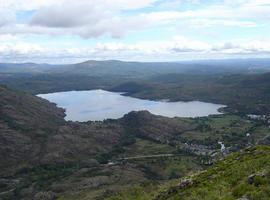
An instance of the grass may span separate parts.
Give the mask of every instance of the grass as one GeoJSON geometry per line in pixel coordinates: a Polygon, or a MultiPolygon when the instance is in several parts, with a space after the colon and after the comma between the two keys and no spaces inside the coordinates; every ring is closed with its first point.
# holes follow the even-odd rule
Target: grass
{"type": "Polygon", "coordinates": [[[167,144],[162,144],[148,140],[142,139],[137,138],[135,143],[129,146],[125,147],[125,151],[123,154],[119,154],[118,157],[130,157],[144,155],[170,154],[179,154],[174,157],[169,157],[151,158],[131,160],[128,162],[135,164],[145,172],[149,179],[155,180],[162,179],[160,180],[166,179],[177,178],[182,177],[192,171],[196,171],[202,169],[201,165],[195,157],[183,154],[178,153],[176,148],[167,144]]]}
{"type": "Polygon", "coordinates": [[[134,185],[134,186],[126,188],[123,188],[122,191],[110,197],[104,198],[107,200],[145,200],[152,199],[156,198],[160,191],[161,192],[166,191],[167,189],[176,184],[177,184],[178,180],[174,179],[175,180],[160,182],[152,182],[134,185]]]}
{"type": "Polygon", "coordinates": [[[231,155],[223,161],[218,162],[215,166],[210,168],[205,172],[193,178],[193,185],[187,188],[179,189],[173,194],[169,194],[161,195],[160,199],[173,200],[183,199],[188,200],[199,199],[203,200],[212,199],[220,199],[224,200],[235,199],[246,197],[251,200],[270,200],[270,147],[259,147],[248,149],[242,152],[233,154],[231,155]],[[254,179],[253,183],[248,183],[248,177],[254,174],[254,179]]]}
{"type": "Polygon", "coordinates": [[[174,180],[145,185],[137,185],[121,191],[113,196],[107,198],[107,200],[184,200],[232,200],[246,197],[250,200],[270,200],[270,147],[264,146],[259,146],[257,147],[248,149],[239,153],[235,153],[229,156],[224,160],[220,161],[212,167],[207,170],[189,177],[191,184],[182,188],[178,186],[180,180],[174,180]],[[248,180],[250,176],[254,177],[251,184],[248,180]]]}
{"type": "Polygon", "coordinates": [[[171,146],[166,144],[162,144],[154,142],[147,140],[137,138],[135,143],[132,145],[126,148],[126,150],[123,156],[128,156],[128,157],[140,155],[149,155],[164,154],[171,153],[175,151],[175,148],[171,146]]]}

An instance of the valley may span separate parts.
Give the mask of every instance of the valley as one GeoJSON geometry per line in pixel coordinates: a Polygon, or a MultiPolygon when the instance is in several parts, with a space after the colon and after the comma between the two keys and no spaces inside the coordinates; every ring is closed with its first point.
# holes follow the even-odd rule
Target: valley
{"type": "MultiPolygon", "coordinates": [[[[10,71],[1,72],[0,83],[5,85],[0,86],[0,168],[1,172],[0,185],[0,198],[6,200],[12,199],[56,200],[121,199],[125,200],[132,199],[179,199],[179,195],[196,199],[215,199],[221,191],[223,199],[236,199],[247,195],[251,199],[267,199],[269,177],[268,166],[268,146],[270,142],[269,111],[269,82],[267,70],[253,72],[242,70],[235,72],[231,70],[206,72],[208,74],[196,74],[196,70],[186,71],[174,63],[166,72],[152,69],[143,74],[136,74],[128,66],[134,67],[134,63],[121,63],[109,61],[115,65],[109,66],[112,71],[119,67],[127,69],[121,78],[118,73],[107,73],[96,69],[91,73],[93,67],[87,63],[79,64],[82,68],[84,75],[71,73],[62,70],[64,66],[60,66],[61,73],[57,74],[58,66],[49,68],[55,72],[39,71],[18,71],[17,66],[10,71]],[[169,99],[171,104],[180,101],[204,101],[229,106],[221,109],[224,114],[189,117],[168,117],[154,114],[148,111],[139,109],[135,111],[131,109],[112,119],[90,120],[82,120],[85,122],[65,121],[66,114],[64,109],[49,101],[36,96],[37,94],[75,90],[94,90],[102,89],[114,92],[126,92],[122,98],[137,97],[141,101],[169,99]],[[250,175],[259,176],[255,186],[245,182],[250,175]],[[240,169],[245,167],[245,171],[236,176],[239,171],[230,169],[240,169]],[[225,147],[225,152],[221,148],[221,142],[225,147]],[[212,181],[205,183],[209,176],[212,181]],[[171,73],[176,69],[178,73],[171,73]]],[[[76,101],[76,95],[71,95],[65,100],[76,101]]],[[[92,103],[96,109],[98,103],[92,103]]],[[[140,71],[143,65],[139,65],[140,71]]]]}

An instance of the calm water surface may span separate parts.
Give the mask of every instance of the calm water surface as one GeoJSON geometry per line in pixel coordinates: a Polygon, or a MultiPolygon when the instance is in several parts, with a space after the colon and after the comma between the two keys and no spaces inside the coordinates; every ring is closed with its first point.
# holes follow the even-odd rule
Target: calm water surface
{"type": "Polygon", "coordinates": [[[156,101],[144,100],[136,98],[124,96],[120,93],[110,92],[102,90],[91,90],[89,91],[74,91],[62,92],[46,94],[42,94],[38,95],[38,96],[57,104],[58,106],[66,109],[66,120],[79,121],[100,120],[109,119],[116,119],[121,117],[131,111],[147,110],[154,114],[159,115],[170,117],[192,117],[207,116],[211,114],[222,114],[217,110],[225,106],[221,105],[196,101],[186,102],[172,102],[156,101]]]}

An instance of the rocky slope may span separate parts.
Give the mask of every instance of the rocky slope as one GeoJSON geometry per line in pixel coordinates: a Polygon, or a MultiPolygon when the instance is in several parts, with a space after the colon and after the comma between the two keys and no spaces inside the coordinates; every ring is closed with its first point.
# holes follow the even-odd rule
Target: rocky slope
{"type": "Polygon", "coordinates": [[[45,100],[33,96],[25,93],[9,90],[4,87],[0,87],[0,157],[1,161],[0,166],[0,174],[4,174],[7,175],[7,171],[11,171],[22,166],[30,165],[30,162],[37,162],[36,158],[39,158],[40,154],[44,147],[44,141],[46,140],[47,136],[56,134],[58,127],[65,124],[63,117],[65,117],[64,110],[58,108],[54,105],[45,100]]]}

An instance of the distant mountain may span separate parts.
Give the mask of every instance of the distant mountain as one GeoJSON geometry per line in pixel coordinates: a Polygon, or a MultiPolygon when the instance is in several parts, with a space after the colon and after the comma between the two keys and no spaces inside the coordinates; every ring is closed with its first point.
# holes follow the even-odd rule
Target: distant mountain
{"type": "Polygon", "coordinates": [[[171,73],[205,73],[210,74],[221,73],[228,72],[226,73],[253,72],[264,72],[270,70],[270,59],[236,59],[232,60],[216,60],[176,62],[126,62],[114,60],[100,61],[91,60],[77,64],[57,65],[26,63],[18,64],[0,63],[0,73],[63,73],[82,74],[90,76],[115,75],[122,76],[149,76],[158,74],[171,73]]]}
{"type": "Polygon", "coordinates": [[[29,73],[33,74],[40,73],[44,73],[54,67],[59,66],[57,65],[42,64],[30,63],[0,63],[0,73],[29,73]]]}

